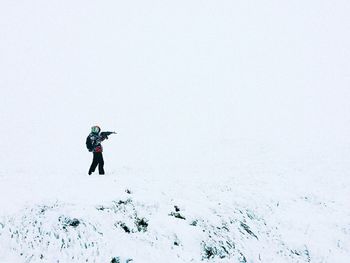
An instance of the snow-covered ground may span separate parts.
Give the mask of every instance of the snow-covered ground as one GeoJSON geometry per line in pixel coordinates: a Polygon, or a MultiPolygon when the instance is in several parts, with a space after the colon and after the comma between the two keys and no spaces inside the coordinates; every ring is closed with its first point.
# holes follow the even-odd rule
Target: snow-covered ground
{"type": "MultiPolygon", "coordinates": [[[[156,172],[123,168],[110,172],[105,176],[94,175],[89,177],[78,173],[52,173],[41,174],[27,173],[16,177],[4,175],[0,178],[2,198],[0,202],[2,215],[0,221],[1,262],[86,262],[110,262],[114,256],[126,263],[129,258],[136,262],[343,262],[347,262],[350,256],[350,218],[349,205],[350,181],[347,175],[349,164],[340,158],[335,162],[325,159],[312,162],[305,160],[301,164],[285,163],[276,157],[273,164],[253,162],[220,169],[173,171],[156,172]]],[[[113,166],[113,162],[106,166],[113,166]]]]}
{"type": "Polygon", "coordinates": [[[146,263],[150,262],[291,263],[348,263],[350,259],[350,54],[350,1],[335,1],[218,1],[106,1],[102,4],[89,1],[0,1],[0,257],[0,263],[75,262],[125,262],[146,263]],[[104,143],[106,176],[86,175],[92,156],[85,148],[85,139],[92,125],[98,124],[105,130],[118,131],[104,143]]]}

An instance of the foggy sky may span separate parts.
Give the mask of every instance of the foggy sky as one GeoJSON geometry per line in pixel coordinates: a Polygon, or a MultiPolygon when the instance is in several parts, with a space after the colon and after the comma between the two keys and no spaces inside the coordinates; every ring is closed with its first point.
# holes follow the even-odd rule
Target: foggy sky
{"type": "Polygon", "coordinates": [[[115,130],[120,133],[105,143],[106,154],[118,166],[156,166],[164,164],[179,165],[191,164],[204,165],[237,162],[250,153],[258,158],[262,147],[280,154],[289,154],[310,145],[319,147],[320,152],[349,144],[350,124],[350,5],[349,1],[141,1],[4,1],[0,2],[0,77],[1,101],[0,106],[2,162],[8,169],[39,169],[43,166],[51,165],[84,170],[91,157],[84,147],[85,139],[92,125],[98,124],[105,130],[115,130]]]}

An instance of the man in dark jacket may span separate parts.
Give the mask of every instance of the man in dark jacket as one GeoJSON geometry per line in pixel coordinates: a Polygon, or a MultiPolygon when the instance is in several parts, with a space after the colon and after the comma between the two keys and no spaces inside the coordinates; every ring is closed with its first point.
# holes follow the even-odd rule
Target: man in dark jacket
{"type": "Polygon", "coordinates": [[[102,136],[100,133],[101,130],[99,126],[94,126],[91,128],[91,132],[88,137],[90,138],[91,142],[91,150],[93,153],[93,160],[88,173],[90,175],[94,172],[97,166],[98,166],[99,174],[101,175],[105,174],[104,169],[104,165],[103,154],[102,156],[103,149],[101,143],[103,141],[107,138],[106,136],[102,136]]]}

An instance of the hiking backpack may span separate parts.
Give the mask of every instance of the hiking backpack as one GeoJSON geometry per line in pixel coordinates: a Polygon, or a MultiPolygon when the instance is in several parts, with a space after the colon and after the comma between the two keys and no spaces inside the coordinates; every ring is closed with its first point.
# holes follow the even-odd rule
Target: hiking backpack
{"type": "Polygon", "coordinates": [[[86,139],[86,146],[89,152],[92,152],[94,147],[93,146],[92,140],[91,139],[89,135],[86,139]]]}

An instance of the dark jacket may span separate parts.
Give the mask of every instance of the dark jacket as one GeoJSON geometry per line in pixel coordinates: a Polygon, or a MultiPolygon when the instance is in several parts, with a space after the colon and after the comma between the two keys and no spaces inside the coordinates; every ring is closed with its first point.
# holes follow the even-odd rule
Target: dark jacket
{"type": "Polygon", "coordinates": [[[101,142],[106,139],[106,138],[102,136],[99,134],[94,133],[90,133],[89,136],[91,140],[93,147],[93,152],[102,152],[103,150],[103,146],[102,148],[101,142]]]}

